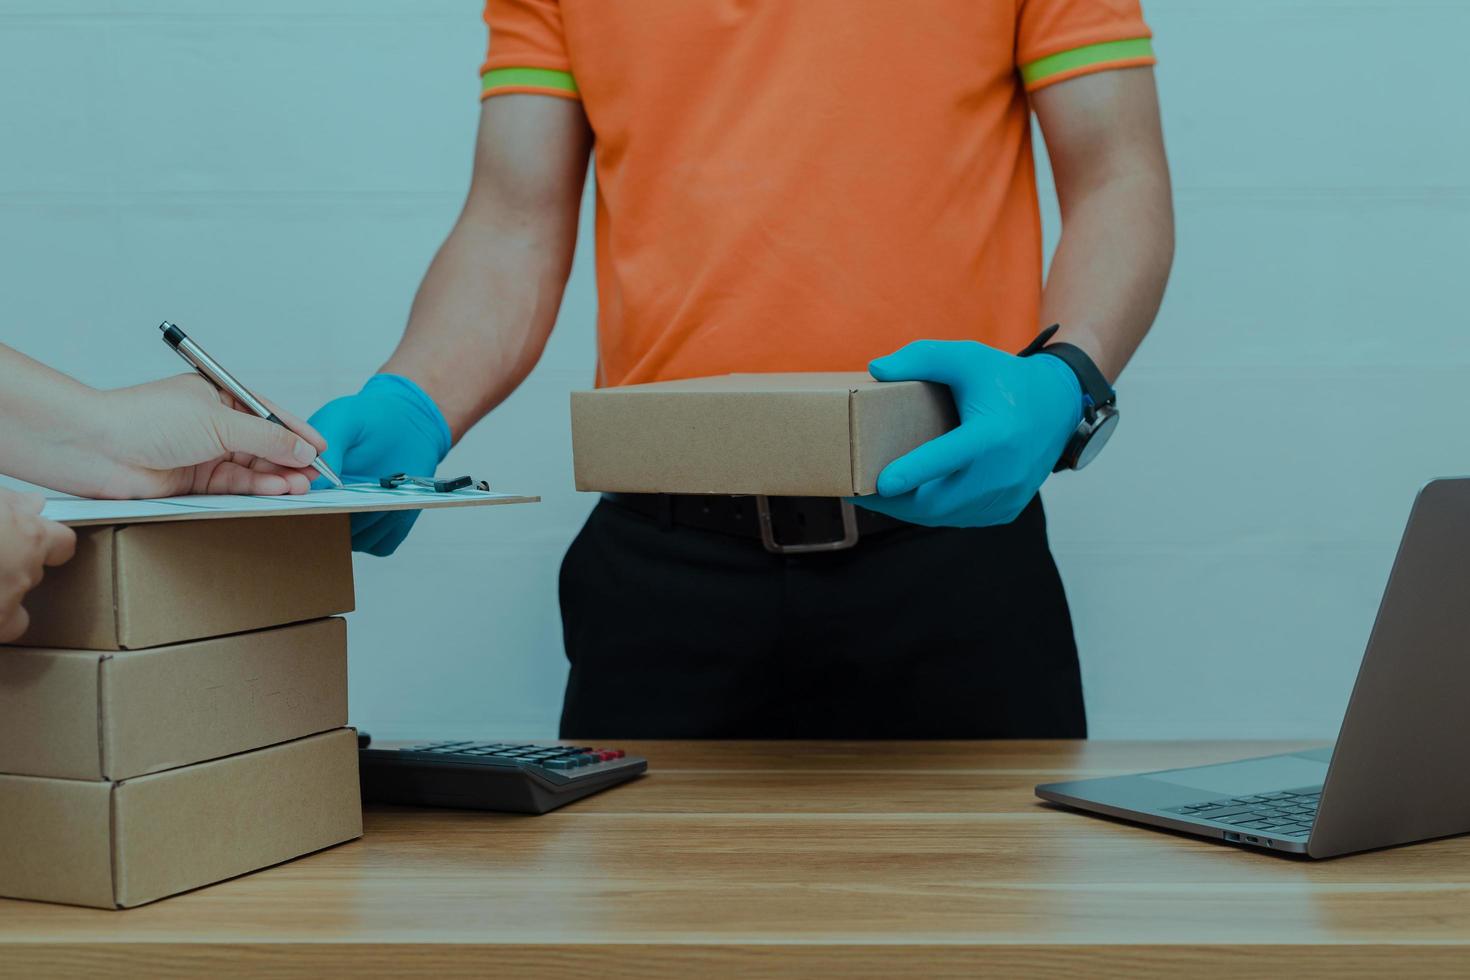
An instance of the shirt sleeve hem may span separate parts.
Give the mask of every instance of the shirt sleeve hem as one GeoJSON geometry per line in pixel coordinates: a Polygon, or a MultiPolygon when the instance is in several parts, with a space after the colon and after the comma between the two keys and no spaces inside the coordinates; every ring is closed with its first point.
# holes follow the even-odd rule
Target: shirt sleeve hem
{"type": "Polygon", "coordinates": [[[1145,67],[1157,65],[1158,58],[1154,56],[1142,56],[1095,63],[1063,71],[1026,83],[1025,88],[1026,93],[1032,93],[1061,82],[1090,74],[1135,67],[1145,67]]]}
{"type": "Polygon", "coordinates": [[[1156,63],[1151,37],[1144,36],[1122,39],[1112,39],[1075,46],[1023,63],[1020,70],[1023,82],[1028,91],[1091,71],[1156,63]]]}
{"type": "Polygon", "coordinates": [[[578,100],[581,94],[573,75],[566,70],[520,65],[491,68],[482,75],[482,99],[494,94],[526,93],[555,95],[578,100]]]}

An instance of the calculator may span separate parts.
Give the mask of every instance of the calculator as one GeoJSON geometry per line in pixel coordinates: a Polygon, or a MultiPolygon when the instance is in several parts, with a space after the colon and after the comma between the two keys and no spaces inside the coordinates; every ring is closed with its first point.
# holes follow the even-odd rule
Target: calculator
{"type": "Polygon", "coordinates": [[[435,741],[398,748],[372,748],[369,735],[359,732],[360,779],[363,802],[541,814],[635,778],[647,771],[647,760],[615,749],[580,746],[471,741],[435,741]]]}

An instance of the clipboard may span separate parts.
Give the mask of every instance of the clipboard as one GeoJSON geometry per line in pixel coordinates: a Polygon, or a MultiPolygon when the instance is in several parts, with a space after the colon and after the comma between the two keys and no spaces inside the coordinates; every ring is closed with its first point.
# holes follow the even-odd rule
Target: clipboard
{"type": "Polygon", "coordinates": [[[446,493],[407,485],[391,488],[365,483],[279,496],[194,495],[138,500],[102,500],[60,496],[48,497],[41,515],[46,518],[72,527],[234,518],[292,516],[296,515],[442,509],[540,502],[539,496],[465,488],[446,493]]]}

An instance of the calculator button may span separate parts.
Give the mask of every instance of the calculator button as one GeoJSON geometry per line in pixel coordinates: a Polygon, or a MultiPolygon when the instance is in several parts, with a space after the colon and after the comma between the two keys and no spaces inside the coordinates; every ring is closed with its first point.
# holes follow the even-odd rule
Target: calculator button
{"type": "Polygon", "coordinates": [[[540,763],[544,768],[555,770],[562,770],[575,768],[576,763],[568,759],[549,759],[540,763]]]}

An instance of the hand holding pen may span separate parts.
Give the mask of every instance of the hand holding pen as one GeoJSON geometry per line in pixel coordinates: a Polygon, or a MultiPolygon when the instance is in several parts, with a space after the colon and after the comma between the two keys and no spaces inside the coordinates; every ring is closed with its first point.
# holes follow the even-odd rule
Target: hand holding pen
{"type": "MultiPolygon", "coordinates": [[[[230,396],[244,409],[248,410],[260,418],[286,429],[299,432],[306,425],[295,419],[295,425],[288,425],[273,408],[256,396],[174,324],[165,321],[159,325],[164,341],[202,376],[221,392],[230,396]]],[[[344,483],[317,454],[313,454],[309,464],[339,489],[344,483]]],[[[320,450],[325,448],[325,444],[315,447],[320,450]]]]}
{"type": "Polygon", "coordinates": [[[78,496],[117,499],[159,497],[196,493],[275,495],[306,492],[315,474],[310,461],[326,447],[326,440],[311,425],[279,412],[290,429],[265,421],[193,373],[111,390],[87,386],[0,343],[0,472],[27,482],[78,496]]]}

